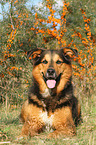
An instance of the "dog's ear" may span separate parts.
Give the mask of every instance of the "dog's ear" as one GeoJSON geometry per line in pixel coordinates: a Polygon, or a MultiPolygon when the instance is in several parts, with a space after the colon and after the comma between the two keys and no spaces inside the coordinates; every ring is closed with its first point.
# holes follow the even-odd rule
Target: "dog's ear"
{"type": "Polygon", "coordinates": [[[69,47],[66,47],[62,48],[62,49],[64,57],[67,61],[70,61],[74,56],[78,56],[78,51],[75,49],[69,47]]]}
{"type": "Polygon", "coordinates": [[[40,49],[38,47],[37,49],[33,49],[27,52],[27,58],[31,57],[33,60],[33,61],[37,61],[40,57],[43,50],[44,49],[40,49]]]}

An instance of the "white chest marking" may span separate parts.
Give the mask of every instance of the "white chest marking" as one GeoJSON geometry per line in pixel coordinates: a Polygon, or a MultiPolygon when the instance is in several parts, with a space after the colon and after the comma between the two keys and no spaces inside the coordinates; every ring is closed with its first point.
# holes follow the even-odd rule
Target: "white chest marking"
{"type": "MultiPolygon", "coordinates": [[[[54,115],[51,115],[49,118],[47,111],[43,112],[41,109],[40,113],[40,117],[47,127],[50,128],[52,127],[52,124],[54,115]]],[[[49,130],[49,129],[48,128],[48,130],[49,130]]]]}

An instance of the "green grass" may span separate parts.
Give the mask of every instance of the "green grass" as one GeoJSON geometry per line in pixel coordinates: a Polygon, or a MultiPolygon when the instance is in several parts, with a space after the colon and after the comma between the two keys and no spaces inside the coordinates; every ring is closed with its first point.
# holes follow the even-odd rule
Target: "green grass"
{"type": "Polygon", "coordinates": [[[80,100],[82,108],[82,115],[83,123],[80,124],[77,128],[77,135],[71,138],[64,138],[54,139],[50,140],[46,138],[48,132],[44,132],[37,136],[32,138],[27,138],[19,139],[18,141],[18,136],[20,135],[21,129],[23,124],[20,122],[19,118],[21,107],[22,106],[14,106],[6,108],[5,105],[1,105],[0,108],[0,143],[5,144],[10,144],[14,145],[18,144],[39,145],[76,145],[95,145],[96,143],[96,99],[94,94],[92,97],[88,98],[86,96],[82,96],[82,98],[84,99],[80,100]]]}

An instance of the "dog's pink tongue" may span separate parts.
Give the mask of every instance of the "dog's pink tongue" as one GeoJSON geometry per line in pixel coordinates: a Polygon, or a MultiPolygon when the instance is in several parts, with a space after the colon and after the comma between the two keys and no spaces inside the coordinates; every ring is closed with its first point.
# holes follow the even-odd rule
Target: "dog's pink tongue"
{"type": "Polygon", "coordinates": [[[54,80],[48,80],[46,81],[48,88],[54,88],[56,84],[56,81],[54,80]]]}

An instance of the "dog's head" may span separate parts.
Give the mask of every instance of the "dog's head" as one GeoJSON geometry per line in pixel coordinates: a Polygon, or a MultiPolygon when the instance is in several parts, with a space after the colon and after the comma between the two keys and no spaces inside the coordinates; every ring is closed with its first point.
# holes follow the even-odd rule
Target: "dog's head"
{"type": "Polygon", "coordinates": [[[67,47],[59,50],[48,50],[38,49],[32,50],[28,52],[28,56],[31,55],[33,60],[33,76],[38,84],[39,84],[40,90],[42,92],[44,92],[47,88],[47,90],[49,89],[53,90],[54,88],[57,92],[58,93],[63,90],[66,84],[70,79],[72,75],[72,73],[71,60],[74,54],[77,55],[77,51],[71,48],[67,47]]]}

